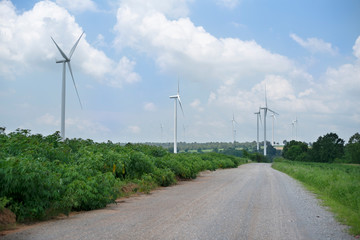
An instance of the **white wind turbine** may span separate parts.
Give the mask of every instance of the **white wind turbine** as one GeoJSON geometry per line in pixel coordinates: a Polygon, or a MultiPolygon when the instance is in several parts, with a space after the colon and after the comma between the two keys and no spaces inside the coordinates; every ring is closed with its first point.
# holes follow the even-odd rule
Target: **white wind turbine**
{"type": "Polygon", "coordinates": [[[178,83],[178,87],[177,94],[169,97],[174,99],[174,153],[177,153],[177,100],[179,100],[179,104],[183,114],[184,116],[184,114],[180,97],[179,92],[179,81],[178,83]]]}
{"type": "Polygon", "coordinates": [[[272,118],[272,145],[274,146],[275,145],[274,138],[274,122],[276,118],[275,114],[273,112],[271,116],[272,118]]]}
{"type": "Polygon", "coordinates": [[[269,111],[273,113],[274,114],[280,115],[279,114],[267,107],[267,103],[266,88],[266,84],[265,86],[265,106],[266,107],[260,108],[264,110],[264,156],[266,156],[266,148],[267,144],[266,137],[266,123],[267,111],[269,111]]]}
{"type": "Polygon", "coordinates": [[[292,127],[295,128],[295,141],[297,141],[297,127],[298,123],[297,116],[296,118],[292,123],[292,127]]]}
{"type": "Polygon", "coordinates": [[[260,111],[253,113],[257,115],[257,149],[258,153],[260,148],[259,147],[259,121],[261,125],[261,114],[260,110],[261,110],[259,106],[259,110],[260,111]]]}
{"type": "Polygon", "coordinates": [[[233,139],[233,143],[235,144],[236,138],[236,133],[235,124],[238,124],[239,125],[236,121],[234,117],[234,113],[233,115],[233,119],[231,120],[232,124],[233,139]]]}
{"type": "Polygon", "coordinates": [[[84,32],[83,32],[70,51],[69,55],[67,56],[58,45],[52,37],[51,38],[54,43],[62,56],[65,59],[61,60],[56,60],[56,63],[63,63],[62,82],[62,94],[61,115],[61,130],[60,134],[62,139],[64,140],[65,138],[65,107],[66,77],[66,64],[67,62],[68,66],[72,79],[75,89],[81,108],[82,110],[82,105],[80,99],[74,79],[70,62],[73,54],[84,32]]]}

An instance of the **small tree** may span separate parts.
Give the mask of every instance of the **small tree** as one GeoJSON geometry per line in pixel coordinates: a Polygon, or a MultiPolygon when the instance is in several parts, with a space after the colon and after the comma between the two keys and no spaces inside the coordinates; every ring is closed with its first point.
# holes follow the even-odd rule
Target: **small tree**
{"type": "Polygon", "coordinates": [[[329,133],[321,137],[319,137],[316,142],[313,143],[313,146],[310,152],[310,155],[311,161],[318,162],[333,162],[336,158],[340,158],[343,156],[344,152],[344,140],[338,137],[339,136],[335,133],[329,133]]]}
{"type": "Polygon", "coordinates": [[[308,153],[308,145],[305,143],[298,141],[293,140],[285,144],[283,149],[282,156],[287,159],[294,161],[307,161],[309,160],[308,153]]]}
{"type": "Polygon", "coordinates": [[[349,141],[345,148],[346,158],[349,162],[353,163],[357,163],[360,164],[360,135],[359,133],[355,133],[352,137],[350,137],[349,141]]]}

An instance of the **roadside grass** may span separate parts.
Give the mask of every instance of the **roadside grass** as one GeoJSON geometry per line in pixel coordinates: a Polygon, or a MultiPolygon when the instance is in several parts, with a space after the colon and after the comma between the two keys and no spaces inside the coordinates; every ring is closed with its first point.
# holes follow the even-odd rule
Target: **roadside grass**
{"type": "Polygon", "coordinates": [[[360,235],[360,166],[339,164],[299,162],[289,161],[279,161],[273,163],[272,167],[287,174],[300,181],[311,191],[317,194],[317,195],[322,201],[323,205],[327,206],[334,213],[337,220],[344,224],[350,226],[349,232],[354,235],[360,235]]]}

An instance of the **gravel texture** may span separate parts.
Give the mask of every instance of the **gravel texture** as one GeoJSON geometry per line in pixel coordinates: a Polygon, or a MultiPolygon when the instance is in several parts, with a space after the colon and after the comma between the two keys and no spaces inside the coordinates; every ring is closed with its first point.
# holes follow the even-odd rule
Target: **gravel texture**
{"type": "Polygon", "coordinates": [[[159,189],[150,194],[125,199],[118,204],[109,205],[107,208],[75,215],[61,220],[55,220],[33,226],[2,237],[4,240],[27,239],[47,240],[54,239],[120,239],[217,239],[221,240],[232,239],[307,239],[356,239],[346,233],[347,227],[341,225],[335,221],[333,215],[320,206],[317,199],[297,182],[286,175],[271,168],[270,164],[260,164],[254,163],[240,166],[236,169],[218,170],[214,172],[204,172],[194,181],[182,182],[175,186],[159,189]]]}

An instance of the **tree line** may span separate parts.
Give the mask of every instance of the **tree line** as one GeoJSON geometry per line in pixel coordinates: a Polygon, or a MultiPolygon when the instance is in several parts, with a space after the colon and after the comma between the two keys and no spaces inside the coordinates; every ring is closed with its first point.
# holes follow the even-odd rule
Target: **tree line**
{"type": "Polygon", "coordinates": [[[360,134],[356,133],[350,137],[348,142],[346,145],[344,140],[340,138],[336,133],[330,133],[319,137],[316,142],[313,143],[311,147],[306,143],[299,141],[294,140],[286,143],[283,149],[282,156],[287,159],[293,161],[316,162],[330,163],[335,162],[353,163],[360,164],[360,134]]]}

